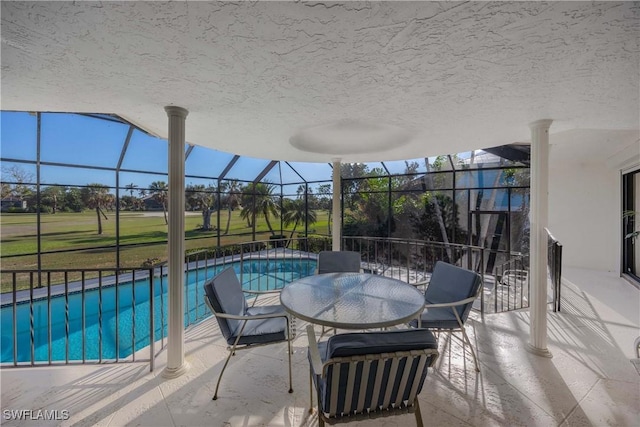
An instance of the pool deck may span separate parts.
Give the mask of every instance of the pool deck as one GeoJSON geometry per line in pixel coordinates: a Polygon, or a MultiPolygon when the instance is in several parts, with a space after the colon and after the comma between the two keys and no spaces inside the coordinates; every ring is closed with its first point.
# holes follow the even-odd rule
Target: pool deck
{"type": "MultiPolygon", "coordinates": [[[[563,312],[548,314],[548,346],[553,358],[537,357],[526,350],[529,333],[529,312],[523,311],[481,316],[474,312],[467,329],[478,350],[481,373],[475,373],[470,353],[464,352],[459,342],[442,335],[439,342],[441,356],[429,374],[419,398],[425,426],[637,426],[640,419],[640,376],[629,359],[636,358],[632,344],[640,332],[640,291],[612,274],[567,268],[564,272],[563,312]]],[[[178,379],[168,380],[161,375],[166,362],[166,351],[160,351],[154,372],[149,372],[149,362],[101,365],[1,369],[2,426],[205,426],[318,426],[317,417],[309,415],[309,391],[305,323],[297,321],[298,335],[294,341],[294,394],[287,394],[286,344],[278,344],[238,352],[232,359],[223,379],[218,401],[211,400],[217,377],[227,353],[215,320],[210,318],[186,330],[185,348],[190,370],[178,379]],[[54,411],[62,419],[68,410],[69,419],[24,421],[9,420],[6,416],[11,410],[54,411]]],[[[388,427],[414,425],[413,414],[350,423],[354,426],[388,427]]],[[[148,350],[142,349],[139,357],[148,358],[148,350]]]]}

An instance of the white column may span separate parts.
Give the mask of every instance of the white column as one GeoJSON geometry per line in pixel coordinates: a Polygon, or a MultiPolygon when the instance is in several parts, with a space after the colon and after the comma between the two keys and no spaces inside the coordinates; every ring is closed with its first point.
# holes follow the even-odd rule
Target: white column
{"type": "Polygon", "coordinates": [[[341,213],[341,179],[340,175],[341,169],[341,159],[337,158],[333,160],[333,172],[332,176],[333,180],[333,187],[332,210],[333,214],[332,235],[332,250],[337,251],[341,250],[341,229],[342,225],[341,220],[342,220],[341,213]]]}
{"type": "Polygon", "coordinates": [[[168,141],[169,145],[168,168],[169,176],[168,193],[168,322],[167,365],[162,375],[166,378],[176,378],[189,370],[184,358],[184,258],[185,254],[184,233],[185,168],[185,122],[188,111],[183,108],[169,105],[165,109],[169,118],[168,141]]]}
{"type": "Polygon", "coordinates": [[[549,165],[549,129],[553,120],[544,119],[536,121],[530,124],[532,138],[531,145],[530,186],[530,291],[530,331],[529,350],[535,354],[546,357],[552,357],[547,347],[547,239],[546,228],[548,224],[548,187],[549,165]]]}

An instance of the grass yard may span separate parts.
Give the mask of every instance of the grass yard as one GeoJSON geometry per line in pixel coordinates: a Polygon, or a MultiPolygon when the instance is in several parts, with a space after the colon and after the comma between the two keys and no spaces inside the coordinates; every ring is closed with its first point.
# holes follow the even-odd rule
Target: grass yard
{"type": "MultiPolygon", "coordinates": [[[[112,212],[107,213],[107,220],[102,219],[103,233],[98,235],[97,216],[92,210],[79,213],[41,214],[41,264],[43,270],[60,269],[115,268],[117,263],[117,252],[115,247],[104,247],[116,245],[116,215],[112,212]]],[[[140,268],[145,261],[152,259],[167,261],[167,226],[162,212],[120,212],[120,268],[140,268]]],[[[13,277],[6,270],[38,270],[37,214],[4,214],[0,214],[0,253],[2,260],[0,282],[0,292],[11,292],[13,288],[13,277]]],[[[218,243],[218,230],[205,231],[199,230],[202,220],[200,212],[188,212],[185,216],[185,250],[215,247],[218,243]]],[[[225,245],[252,241],[252,230],[240,216],[240,211],[235,209],[232,213],[228,233],[220,237],[220,244],[225,245]]],[[[319,210],[316,214],[318,221],[309,227],[309,234],[328,234],[328,212],[319,210]]],[[[37,275],[21,274],[16,276],[16,290],[28,289],[31,282],[37,284],[37,275]]],[[[256,240],[268,240],[270,235],[265,221],[259,219],[256,228],[256,240]]],[[[49,275],[50,284],[62,283],[65,277],[61,272],[49,275]]],[[[225,210],[220,212],[220,228],[224,234],[229,213],[225,210]]],[[[211,216],[212,226],[217,227],[217,212],[211,216]]],[[[67,279],[71,281],[81,279],[79,274],[72,274],[67,279]]],[[[286,237],[290,237],[292,226],[282,232],[286,237]]],[[[279,220],[272,219],[273,226],[279,226],[279,220]]],[[[296,235],[304,231],[303,227],[298,227],[296,235]]],[[[86,274],[87,279],[95,274],[86,274]]],[[[42,277],[44,284],[48,278],[42,277]]],[[[275,233],[280,234],[279,228],[275,233]]]]}
{"type": "MultiPolygon", "coordinates": [[[[107,212],[107,220],[102,219],[103,233],[98,236],[97,215],[92,210],[79,213],[41,214],[41,248],[43,269],[68,268],[107,268],[116,266],[116,249],[99,247],[116,245],[116,216],[114,212],[107,212]],[[74,252],[45,253],[51,251],[70,251],[74,252]]],[[[147,259],[157,258],[166,261],[167,226],[162,212],[120,212],[120,263],[122,267],[138,267],[147,259]]],[[[37,216],[33,214],[4,214],[0,215],[0,252],[3,270],[10,269],[36,268],[38,247],[37,237],[37,216]]],[[[218,230],[204,231],[198,229],[203,220],[200,212],[188,212],[185,216],[185,245],[187,250],[217,246],[218,230]]],[[[251,241],[252,230],[240,216],[240,211],[236,210],[232,212],[228,235],[221,236],[221,245],[251,241]]],[[[317,211],[318,221],[308,227],[310,234],[328,234],[328,212],[317,211]]],[[[255,239],[268,239],[269,234],[265,221],[258,219],[255,239]]],[[[226,228],[228,212],[220,211],[220,227],[223,233],[226,228]]],[[[211,220],[213,226],[217,226],[217,213],[213,212],[211,220]]],[[[279,220],[271,219],[274,226],[279,226],[279,220]]],[[[299,226],[295,234],[303,232],[303,227],[299,226]]],[[[292,227],[282,233],[288,237],[292,227]]]]}

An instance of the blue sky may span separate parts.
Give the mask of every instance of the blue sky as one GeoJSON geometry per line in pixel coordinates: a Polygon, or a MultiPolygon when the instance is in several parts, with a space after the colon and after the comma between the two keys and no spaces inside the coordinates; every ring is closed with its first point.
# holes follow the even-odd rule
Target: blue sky
{"type": "MultiPolygon", "coordinates": [[[[41,180],[43,184],[83,185],[96,182],[112,187],[117,184],[114,171],[77,167],[63,167],[46,163],[62,163],[80,166],[91,166],[101,168],[115,168],[119,161],[129,127],[124,124],[73,114],[43,113],[41,118],[41,180]]],[[[153,181],[166,181],[168,157],[166,140],[152,137],[137,129],[133,133],[121,166],[123,170],[142,171],[146,173],[121,171],[120,176],[120,187],[133,183],[140,187],[148,186],[153,181]]],[[[36,160],[37,120],[35,115],[23,112],[0,112],[1,123],[0,155],[3,159],[36,160]]],[[[187,176],[186,184],[215,185],[215,179],[203,179],[195,177],[218,177],[233,158],[233,154],[196,146],[188,156],[185,166],[187,176]]],[[[226,178],[251,181],[269,164],[270,160],[241,157],[227,174],[226,178]]],[[[331,166],[326,163],[301,163],[291,162],[292,166],[308,181],[322,181],[331,179],[331,166]]],[[[300,178],[284,161],[266,175],[265,179],[275,183],[302,182],[300,178]]],[[[35,178],[36,165],[5,161],[2,166],[17,165],[35,178]]],[[[294,194],[298,184],[290,186],[294,194]]]]}
{"type": "MultiPolygon", "coordinates": [[[[114,170],[117,166],[129,131],[129,124],[75,114],[43,113],[41,117],[41,184],[78,185],[98,183],[111,187],[116,187],[116,174],[114,170]],[[76,167],[61,166],[56,164],[70,164],[76,167]]],[[[147,187],[154,181],[167,181],[168,145],[166,140],[156,138],[136,129],[133,133],[121,165],[120,188],[132,183],[139,188],[147,187]]],[[[35,161],[37,153],[37,118],[35,114],[23,112],[0,112],[0,153],[3,169],[16,165],[33,177],[34,183],[36,176],[35,164],[12,162],[8,159],[35,161]]],[[[298,187],[303,181],[295,170],[310,184],[312,191],[317,192],[318,182],[331,183],[332,167],[327,163],[280,162],[262,179],[277,184],[291,184],[282,186],[285,195],[295,195],[298,187]]],[[[235,155],[197,146],[190,152],[185,165],[187,185],[212,186],[235,155]]],[[[252,181],[265,169],[272,159],[259,159],[242,156],[224,178],[252,181]]],[[[384,165],[391,174],[405,173],[406,161],[384,161],[384,165]]],[[[408,160],[408,162],[417,161],[420,165],[417,172],[426,172],[424,158],[408,160]]],[[[380,162],[367,163],[369,170],[375,168],[385,169],[380,162]]],[[[459,153],[458,159],[468,158],[470,153],[459,153]]],[[[442,169],[451,169],[447,161],[442,169]]]]}

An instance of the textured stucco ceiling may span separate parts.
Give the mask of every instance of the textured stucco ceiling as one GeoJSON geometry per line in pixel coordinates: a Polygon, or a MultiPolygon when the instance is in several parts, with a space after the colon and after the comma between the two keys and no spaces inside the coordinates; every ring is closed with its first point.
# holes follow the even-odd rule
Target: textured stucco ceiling
{"type": "Polygon", "coordinates": [[[640,2],[517,2],[381,2],[377,3],[281,2],[1,2],[2,109],[115,113],[159,136],[167,137],[166,105],[178,105],[190,110],[185,129],[188,142],[242,155],[279,160],[326,161],[337,155],[329,145],[324,153],[303,151],[290,144],[290,137],[308,129],[321,128],[343,120],[401,129],[412,136],[405,145],[390,143],[367,153],[365,139],[354,150],[342,149],[339,156],[345,161],[391,160],[435,155],[530,140],[529,123],[542,118],[554,119],[551,134],[582,129],[623,130],[639,129],[639,36],[640,2]]]}

